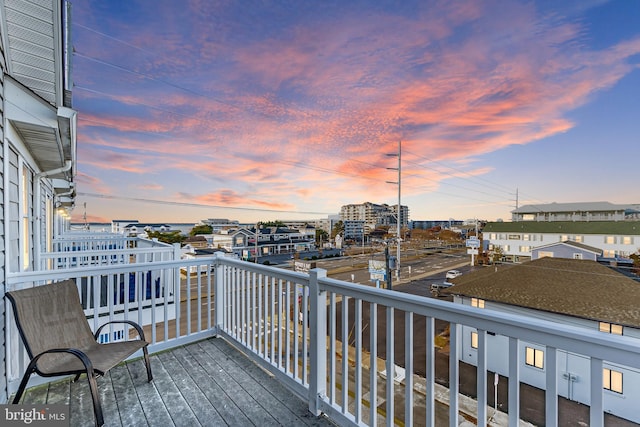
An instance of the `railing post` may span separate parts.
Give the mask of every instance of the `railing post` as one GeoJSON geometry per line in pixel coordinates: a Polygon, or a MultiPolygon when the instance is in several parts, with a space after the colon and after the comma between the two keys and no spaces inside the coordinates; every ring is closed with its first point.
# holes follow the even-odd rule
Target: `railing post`
{"type": "Polygon", "coordinates": [[[223,259],[225,253],[219,252],[215,252],[214,271],[214,323],[213,328],[216,335],[224,323],[225,313],[225,306],[224,302],[225,298],[224,291],[224,274],[221,260],[223,259]]]}
{"type": "Polygon", "coordinates": [[[309,392],[309,409],[311,413],[317,416],[321,414],[320,403],[322,399],[326,394],[327,360],[326,344],[327,334],[327,292],[320,290],[318,282],[320,278],[325,278],[327,274],[327,270],[315,268],[309,271],[309,279],[310,311],[309,321],[310,335],[310,369],[309,392]]]}

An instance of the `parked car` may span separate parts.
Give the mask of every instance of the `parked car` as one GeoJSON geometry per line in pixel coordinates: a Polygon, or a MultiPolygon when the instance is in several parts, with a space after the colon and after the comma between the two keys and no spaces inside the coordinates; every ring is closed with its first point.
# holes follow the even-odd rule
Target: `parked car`
{"type": "Polygon", "coordinates": [[[439,294],[440,290],[448,288],[454,285],[455,284],[445,281],[441,283],[432,283],[431,286],[431,291],[435,296],[439,296],[439,294]]]}
{"type": "Polygon", "coordinates": [[[462,275],[462,274],[463,273],[458,270],[448,270],[445,276],[446,279],[453,279],[462,275]]]}

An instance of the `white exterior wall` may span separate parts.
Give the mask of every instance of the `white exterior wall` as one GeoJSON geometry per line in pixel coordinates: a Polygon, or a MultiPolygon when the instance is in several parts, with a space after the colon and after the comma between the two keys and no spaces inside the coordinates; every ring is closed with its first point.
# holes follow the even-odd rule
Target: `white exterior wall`
{"type": "MultiPolygon", "coordinates": [[[[590,361],[587,357],[557,349],[558,391],[560,396],[588,405],[590,404],[590,361]]],[[[640,371],[617,365],[610,364],[605,361],[603,367],[623,373],[623,394],[607,390],[604,391],[604,408],[607,412],[640,424],[640,412],[628,402],[640,400],[640,371]]],[[[485,310],[493,310],[524,315],[598,331],[599,322],[567,316],[489,302],[485,302],[485,310]]],[[[487,332],[487,369],[508,378],[508,369],[509,339],[504,336],[493,336],[487,332]]],[[[537,344],[520,341],[520,382],[545,390],[546,374],[545,366],[542,369],[525,364],[526,346],[544,351],[547,349],[537,344]]],[[[460,339],[461,349],[461,360],[477,367],[477,350],[472,347],[472,333],[475,329],[463,325],[460,339]]],[[[640,339],[640,329],[624,328],[624,335],[640,339]]],[[[455,297],[454,302],[471,305],[470,298],[455,297]]]]}
{"type": "Polygon", "coordinates": [[[527,258],[531,257],[531,250],[525,252],[523,247],[529,247],[532,249],[536,247],[567,240],[584,244],[595,248],[602,249],[604,257],[612,257],[613,255],[627,257],[632,254],[637,252],[640,247],[640,235],[623,236],[619,235],[587,234],[580,235],[555,233],[533,233],[511,232],[503,232],[497,233],[492,232],[484,234],[484,237],[493,247],[498,246],[502,248],[504,255],[509,255],[527,258]],[[628,243],[624,242],[628,239],[628,243]]]}

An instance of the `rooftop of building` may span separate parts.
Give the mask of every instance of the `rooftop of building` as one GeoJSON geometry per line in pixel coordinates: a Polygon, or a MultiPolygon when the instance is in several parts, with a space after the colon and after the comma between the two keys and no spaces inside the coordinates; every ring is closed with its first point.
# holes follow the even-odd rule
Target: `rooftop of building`
{"type": "Polygon", "coordinates": [[[450,294],[467,297],[479,298],[489,302],[494,302],[592,320],[613,323],[640,329],[640,287],[637,282],[613,270],[594,261],[556,258],[547,257],[520,264],[484,268],[451,280],[456,285],[444,291],[450,294]]]}

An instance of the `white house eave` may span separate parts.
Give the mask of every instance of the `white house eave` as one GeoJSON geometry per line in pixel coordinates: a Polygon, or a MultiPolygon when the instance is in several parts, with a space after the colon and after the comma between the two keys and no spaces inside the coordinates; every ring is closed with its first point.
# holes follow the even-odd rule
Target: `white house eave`
{"type": "Polygon", "coordinates": [[[75,171],[77,116],[76,110],[64,107],[56,108],[10,76],[5,77],[5,116],[20,135],[41,170],[45,171],[65,166],[67,161],[72,161],[74,168],[69,172],[65,172],[65,177],[72,179],[75,171]]]}

